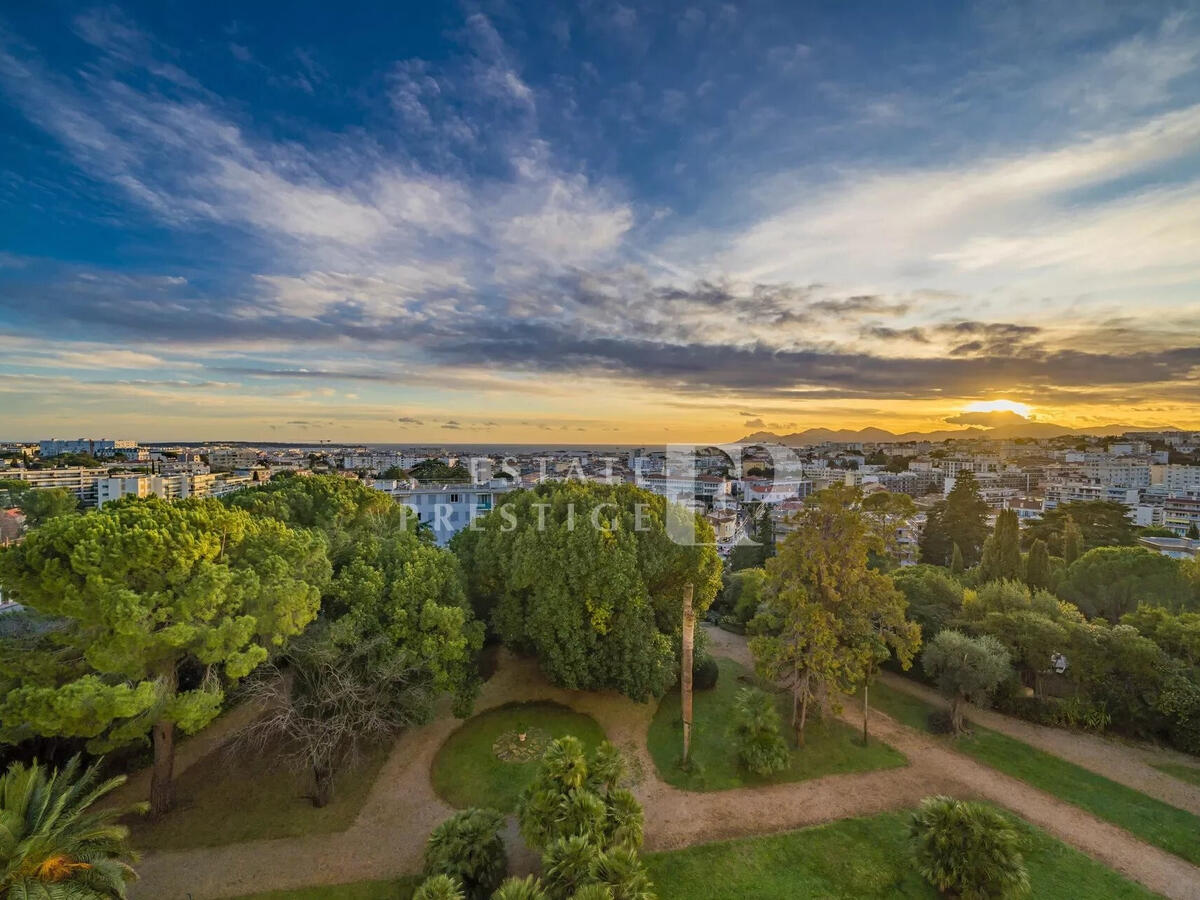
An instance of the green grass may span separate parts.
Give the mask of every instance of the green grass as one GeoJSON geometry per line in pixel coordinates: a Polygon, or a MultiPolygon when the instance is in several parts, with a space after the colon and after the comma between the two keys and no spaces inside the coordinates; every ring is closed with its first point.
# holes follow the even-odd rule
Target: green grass
{"type": "MultiPolygon", "coordinates": [[[[1200,817],[1170,805],[1010,737],[973,724],[972,735],[952,741],[955,749],[1125,829],[1143,840],[1196,864],[1200,864],[1200,817]]],[[[871,700],[878,708],[907,725],[924,730],[926,717],[935,707],[881,682],[871,688],[871,700]]]]}
{"type": "MultiPolygon", "coordinates": [[[[741,839],[646,855],[646,861],[660,900],[790,900],[794,898],[937,898],[937,893],[914,872],[907,837],[907,814],[895,812],[770,836],[741,839]]],[[[1025,860],[1032,887],[1032,898],[1086,897],[1095,900],[1151,899],[1155,895],[1036,828],[1017,820],[1027,837],[1025,860]]]]}
{"type": "Polygon", "coordinates": [[[129,818],[133,845],[140,850],[163,850],[218,846],[259,839],[291,837],[339,832],[348,829],[362,806],[392,746],[388,745],[365,753],[357,765],[342,773],[335,781],[334,801],[318,810],[310,800],[313,789],[310,775],[289,771],[271,751],[253,757],[245,753],[232,757],[220,748],[192,765],[177,780],[177,807],[161,819],[151,820],[138,816],[129,818]]]}
{"type": "MultiPolygon", "coordinates": [[[[682,725],[679,693],[674,691],[663,698],[649,729],[648,747],[660,776],[673,786],[694,791],[714,791],[749,786],[806,780],[832,774],[867,771],[906,765],[906,757],[877,739],[864,748],[857,730],[839,721],[811,721],[806,729],[806,742],[804,748],[793,748],[791,767],[768,778],[753,775],[740,767],[728,730],[732,722],[736,694],[747,682],[739,678],[750,674],[733,660],[719,658],[720,674],[716,688],[695,693],[692,759],[699,765],[696,770],[685,772],[677,765],[682,749],[682,725]]],[[[779,701],[785,732],[789,732],[790,711],[788,697],[780,694],[779,701]]]]}
{"type": "Polygon", "coordinates": [[[1200,786],[1200,767],[1169,763],[1155,763],[1153,767],[1169,775],[1189,783],[1200,786]]]}
{"type": "Polygon", "coordinates": [[[361,882],[341,885],[312,887],[293,890],[264,892],[230,899],[231,900],[410,900],[416,888],[424,879],[418,875],[395,880],[361,882]]]}
{"type": "Polygon", "coordinates": [[[543,729],[555,738],[574,734],[590,749],[604,741],[604,732],[593,718],[555,703],[539,702],[508,705],[483,713],[468,720],[445,741],[433,762],[431,776],[434,788],[440,796],[453,806],[460,808],[475,806],[490,807],[507,813],[515,810],[519,795],[536,773],[537,760],[521,763],[502,761],[493,753],[493,744],[500,736],[522,724],[543,729]]]}

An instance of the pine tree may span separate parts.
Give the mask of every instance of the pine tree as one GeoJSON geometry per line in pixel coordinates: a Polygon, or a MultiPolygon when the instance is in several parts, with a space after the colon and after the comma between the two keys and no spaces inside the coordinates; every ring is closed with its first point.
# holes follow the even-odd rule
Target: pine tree
{"type": "Polygon", "coordinates": [[[1028,555],[1026,565],[1026,582],[1032,590],[1049,590],[1051,586],[1051,573],[1049,552],[1046,543],[1040,539],[1036,539],[1031,546],[1028,555]]]}
{"type": "Polygon", "coordinates": [[[1063,553],[1065,561],[1069,565],[1079,558],[1083,553],[1083,546],[1084,542],[1083,533],[1073,519],[1068,518],[1063,533],[1063,553]]]}
{"type": "Polygon", "coordinates": [[[1191,540],[1196,540],[1200,539],[1200,527],[1194,522],[1192,522],[1187,532],[1186,537],[1191,540]]]}

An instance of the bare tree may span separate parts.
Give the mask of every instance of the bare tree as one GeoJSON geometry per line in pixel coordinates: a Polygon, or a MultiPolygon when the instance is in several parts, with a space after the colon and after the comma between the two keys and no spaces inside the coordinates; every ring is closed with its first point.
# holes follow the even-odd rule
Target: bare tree
{"type": "Polygon", "coordinates": [[[421,668],[408,665],[382,635],[346,648],[331,642],[320,628],[298,641],[276,662],[259,669],[245,687],[248,700],[263,707],[263,715],[237,733],[234,749],[276,753],[295,771],[311,771],[315,782],[314,805],[322,808],[332,800],[335,774],[357,762],[364,747],[390,739],[407,727],[428,719],[436,693],[433,685],[420,676],[421,668]]]}

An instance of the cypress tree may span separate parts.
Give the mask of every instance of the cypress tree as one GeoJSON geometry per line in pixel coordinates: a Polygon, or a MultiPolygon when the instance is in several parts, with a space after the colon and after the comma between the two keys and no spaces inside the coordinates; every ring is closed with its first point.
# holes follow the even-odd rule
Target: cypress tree
{"type": "Polygon", "coordinates": [[[1049,553],[1046,543],[1040,539],[1036,539],[1031,546],[1028,555],[1026,566],[1026,582],[1031,590],[1050,589],[1051,574],[1049,553]]]}
{"type": "Polygon", "coordinates": [[[1063,555],[1067,565],[1071,564],[1083,554],[1083,534],[1079,527],[1072,518],[1068,518],[1063,533],[1063,555]]]}
{"type": "Polygon", "coordinates": [[[1022,576],[1022,561],[1019,544],[1019,521],[1014,510],[1005,509],[998,514],[993,534],[985,542],[981,562],[981,574],[983,581],[1004,580],[1020,580],[1022,576]]]}
{"type": "Polygon", "coordinates": [[[965,566],[962,552],[956,541],[953,545],[950,563],[950,569],[951,573],[957,575],[963,573],[965,566]]]}

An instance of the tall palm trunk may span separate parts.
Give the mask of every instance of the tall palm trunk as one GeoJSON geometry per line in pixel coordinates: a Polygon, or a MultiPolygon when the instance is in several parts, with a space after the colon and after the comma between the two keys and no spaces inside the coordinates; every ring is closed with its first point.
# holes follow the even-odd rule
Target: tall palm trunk
{"type": "Polygon", "coordinates": [[[863,742],[866,746],[869,742],[869,733],[868,729],[869,715],[869,700],[868,696],[869,690],[869,683],[865,682],[863,684],[863,742]]]}
{"type": "Polygon", "coordinates": [[[683,761],[685,765],[689,761],[693,718],[693,666],[695,615],[693,605],[693,583],[687,583],[684,588],[683,607],[681,669],[681,699],[683,726],[683,761]]]}

